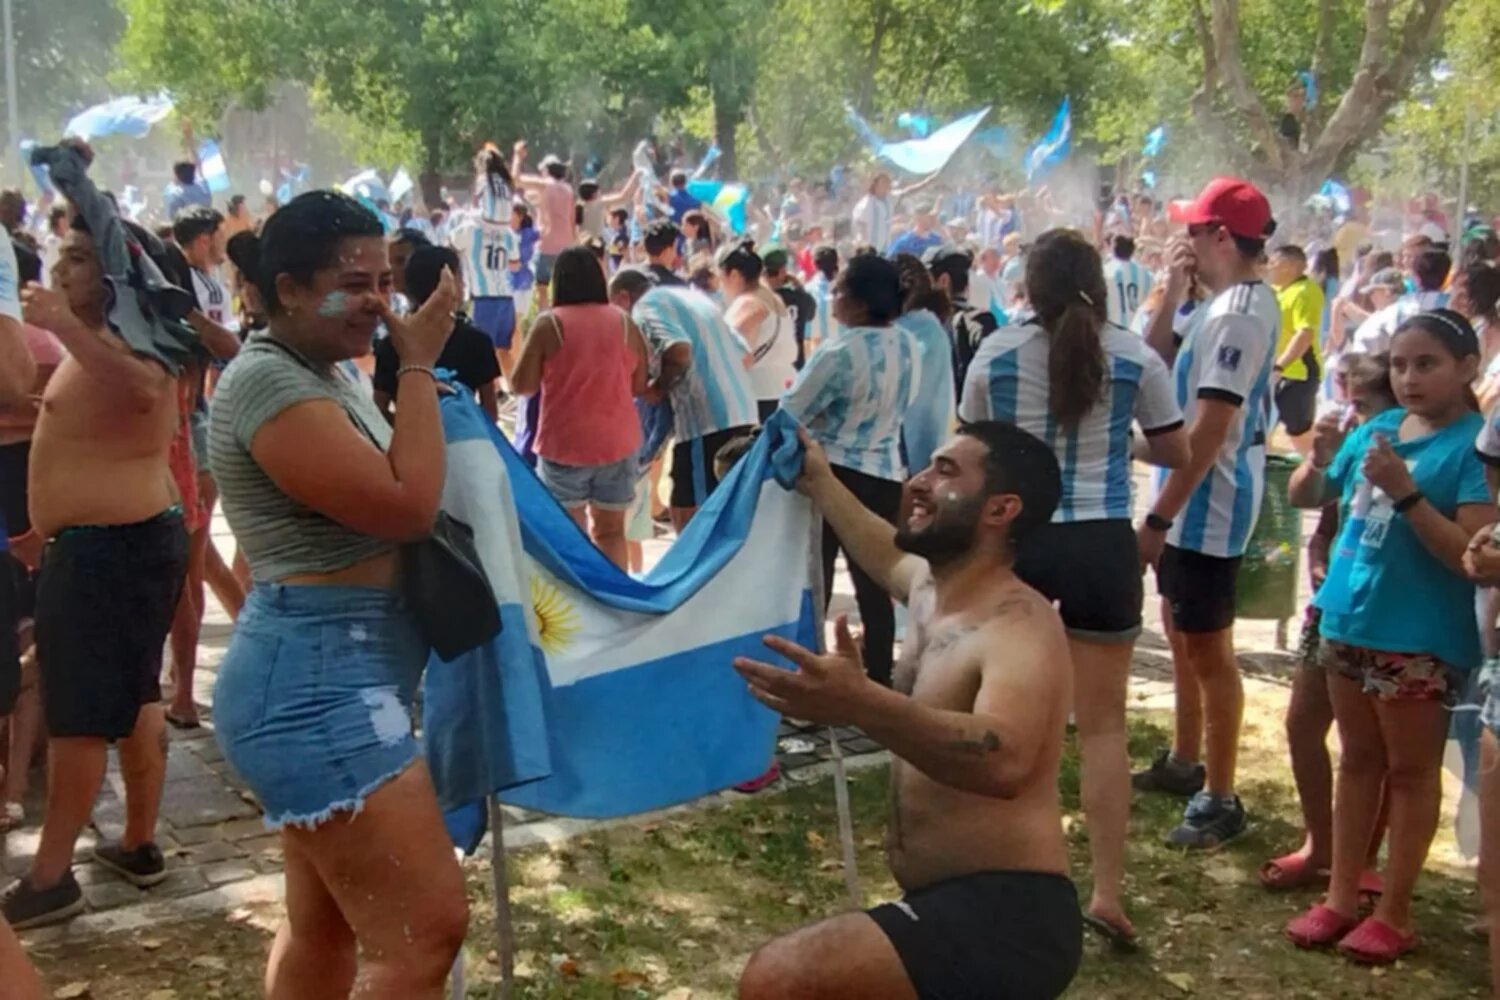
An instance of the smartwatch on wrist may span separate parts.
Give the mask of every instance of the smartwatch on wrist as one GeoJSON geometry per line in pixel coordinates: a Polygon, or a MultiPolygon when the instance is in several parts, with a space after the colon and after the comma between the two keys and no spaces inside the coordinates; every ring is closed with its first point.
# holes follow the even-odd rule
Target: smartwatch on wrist
{"type": "Polygon", "coordinates": [[[1174,522],[1153,512],[1147,514],[1144,522],[1147,528],[1155,531],[1166,532],[1172,528],[1174,522]]]}
{"type": "Polygon", "coordinates": [[[1419,489],[1414,491],[1393,504],[1393,510],[1398,514],[1404,514],[1410,510],[1425,499],[1424,495],[1419,489]]]}

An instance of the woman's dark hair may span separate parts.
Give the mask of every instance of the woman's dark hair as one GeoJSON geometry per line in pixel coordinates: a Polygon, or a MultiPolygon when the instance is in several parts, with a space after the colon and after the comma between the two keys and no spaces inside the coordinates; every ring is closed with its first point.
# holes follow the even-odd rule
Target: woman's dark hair
{"type": "Polygon", "coordinates": [[[600,187],[597,180],[583,180],[578,185],[578,196],[585,202],[592,200],[599,193],[600,187]]]}
{"type": "Polygon", "coordinates": [[[887,326],[901,314],[903,301],[900,273],[895,263],[875,254],[863,254],[852,257],[836,282],[841,295],[863,306],[869,325],[887,326]]]}
{"type": "Polygon", "coordinates": [[[745,281],[752,284],[760,280],[763,270],[763,261],[755,251],[755,241],[745,239],[727,245],[720,250],[714,263],[720,271],[740,273],[745,281]]]}
{"type": "Polygon", "coordinates": [[[282,308],[276,289],[277,277],[286,273],[301,285],[309,284],[315,273],[332,265],[343,241],[350,238],[383,236],[383,225],[376,216],[351,197],[335,191],[319,190],[299,195],[273,213],[262,228],[259,265],[253,278],[271,316],[280,313],[282,308]]]}
{"type": "Polygon", "coordinates": [[[695,227],[695,233],[688,239],[711,239],[711,234],[706,216],[701,211],[693,210],[684,214],[682,222],[684,235],[687,236],[688,227],[695,227]]]}
{"type": "Polygon", "coordinates": [[[1063,425],[1074,426],[1103,398],[1107,362],[1100,336],[1107,320],[1107,293],[1100,256],[1093,246],[1074,230],[1058,229],[1042,234],[1027,257],[1025,279],[1028,300],[1039,323],[1049,334],[1049,405],[1053,416],[1063,425]]]}
{"type": "Polygon", "coordinates": [[[1394,254],[1390,251],[1378,250],[1368,255],[1366,262],[1367,273],[1372,275],[1380,271],[1394,266],[1395,262],[1394,254]]]}
{"type": "Polygon", "coordinates": [[[497,203],[509,201],[514,187],[514,180],[499,148],[491,143],[486,143],[475,157],[475,169],[477,174],[482,175],[482,181],[497,203]]]}
{"type": "Polygon", "coordinates": [[[554,265],[552,283],[552,297],[554,306],[587,304],[607,304],[609,300],[605,276],[598,257],[588,246],[573,246],[565,249],[559,254],[554,265]]]}
{"type": "Polygon", "coordinates": [[[450,268],[456,277],[460,272],[461,263],[458,254],[450,247],[429,244],[416,245],[407,262],[404,273],[407,293],[414,307],[419,307],[428,300],[438,287],[443,269],[450,268]]]}
{"type": "Polygon", "coordinates": [[[226,255],[234,266],[246,280],[253,283],[259,267],[260,247],[260,237],[252,231],[246,230],[232,236],[226,243],[226,255]]]}
{"type": "Polygon", "coordinates": [[[1337,250],[1331,246],[1318,251],[1315,255],[1312,264],[1312,271],[1321,279],[1325,281],[1330,278],[1336,279],[1340,276],[1341,264],[1337,250]]]}
{"type": "Polygon", "coordinates": [[[838,250],[833,246],[825,244],[816,247],[812,254],[814,267],[830,281],[837,275],[839,268],[839,257],[838,250]]]}
{"type": "Polygon", "coordinates": [[[1500,304],[1500,268],[1487,263],[1480,263],[1469,268],[1465,274],[1464,285],[1471,312],[1475,318],[1482,317],[1490,319],[1496,318],[1497,308],[1500,304]]]}
{"type": "Polygon", "coordinates": [[[1412,272],[1420,289],[1424,291],[1440,291],[1447,280],[1452,267],[1452,259],[1446,251],[1434,249],[1427,249],[1417,254],[1412,265],[1412,272]]]}
{"type": "Polygon", "coordinates": [[[29,247],[19,242],[15,242],[14,247],[19,285],[23,287],[29,283],[40,283],[42,279],[42,264],[41,257],[29,247]]]}
{"type": "Polygon", "coordinates": [[[934,313],[945,325],[953,312],[951,300],[943,290],[934,287],[931,273],[916,255],[901,253],[893,257],[899,276],[903,302],[902,315],[924,309],[934,313]]]}

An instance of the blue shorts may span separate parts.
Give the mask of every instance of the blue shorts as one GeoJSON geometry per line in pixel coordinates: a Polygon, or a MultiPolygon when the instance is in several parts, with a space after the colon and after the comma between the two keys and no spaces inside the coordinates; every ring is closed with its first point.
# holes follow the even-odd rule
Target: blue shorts
{"type": "Polygon", "coordinates": [[[499,349],[509,349],[513,340],[517,319],[514,299],[508,296],[479,297],[473,300],[473,324],[488,336],[495,347],[499,349]]]}
{"type": "Polygon", "coordinates": [[[627,510],[634,504],[636,485],[639,476],[637,458],[633,455],[614,463],[598,466],[574,466],[552,462],[541,456],[538,461],[538,477],[564,508],[573,509],[589,504],[604,510],[627,510]]]}
{"type": "Polygon", "coordinates": [[[418,757],[419,749],[412,732],[411,706],[429,651],[394,591],[364,587],[256,584],[248,597],[219,670],[213,701],[217,741],[227,760],[261,801],[268,829],[291,825],[312,828],[340,812],[356,813],[370,793],[402,772],[418,757]]]}
{"type": "Polygon", "coordinates": [[[554,254],[538,253],[534,260],[534,272],[535,280],[538,285],[549,285],[558,255],[554,254]]]}

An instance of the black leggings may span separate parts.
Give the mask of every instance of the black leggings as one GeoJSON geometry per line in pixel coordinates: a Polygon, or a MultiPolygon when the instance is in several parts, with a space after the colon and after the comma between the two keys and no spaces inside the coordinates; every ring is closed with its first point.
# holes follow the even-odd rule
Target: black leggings
{"type": "MultiPolygon", "coordinates": [[[[889,594],[849,556],[848,561],[863,629],[863,657],[867,674],[874,680],[888,687],[891,683],[895,626],[894,609],[889,594]]],[[[833,474],[869,510],[893,525],[900,510],[902,483],[878,478],[838,465],[832,465],[833,474]]],[[[826,520],[823,529],[823,568],[825,609],[831,598],[835,560],[841,544],[826,520]]]]}

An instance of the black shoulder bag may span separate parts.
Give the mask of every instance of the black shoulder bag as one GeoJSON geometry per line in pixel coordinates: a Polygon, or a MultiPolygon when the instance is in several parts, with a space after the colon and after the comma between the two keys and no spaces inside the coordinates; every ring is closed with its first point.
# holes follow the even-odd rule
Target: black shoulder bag
{"type": "MultiPolygon", "coordinates": [[[[444,663],[491,641],[502,629],[497,598],[484,572],[470,525],[439,509],[429,538],[399,546],[400,591],[416,622],[420,634],[444,663]]],[[[351,422],[382,451],[379,441],[356,411],[340,402],[351,422]]],[[[273,345],[313,372],[313,366],[291,348],[266,335],[265,342],[273,345]]]]}

